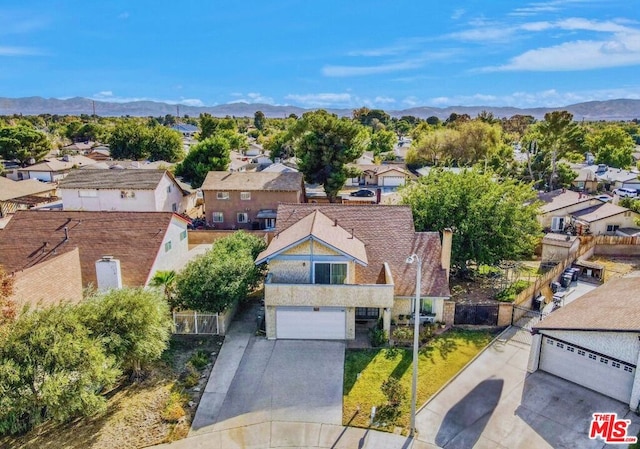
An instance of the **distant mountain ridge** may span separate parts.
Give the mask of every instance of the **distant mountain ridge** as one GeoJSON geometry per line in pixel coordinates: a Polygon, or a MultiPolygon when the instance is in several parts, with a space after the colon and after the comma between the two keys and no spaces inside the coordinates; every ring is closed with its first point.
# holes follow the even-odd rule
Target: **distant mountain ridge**
{"type": "MultiPolygon", "coordinates": [[[[256,111],[261,111],[269,118],[283,118],[293,114],[299,116],[308,111],[319,109],[264,104],[232,103],[213,106],[197,106],[179,105],[150,101],[114,102],[101,101],[78,97],[62,99],[36,97],[10,98],[0,97],[0,115],[11,115],[15,114],[32,115],[46,114],[71,115],[92,114],[95,106],[95,113],[100,116],[163,116],[169,114],[176,115],[179,109],[180,115],[196,116],[205,112],[218,116],[253,117],[256,111]]],[[[393,117],[409,115],[424,119],[433,115],[444,120],[453,113],[464,114],[475,117],[482,111],[491,112],[496,118],[509,117],[517,114],[533,116],[538,119],[543,118],[545,113],[556,110],[567,110],[574,115],[575,120],[605,120],[610,121],[640,119],[640,100],[630,99],[615,99],[617,100],[593,101],[552,108],[526,108],[483,106],[452,106],[443,108],[429,107],[416,107],[399,110],[385,110],[393,117]]],[[[352,116],[352,109],[335,109],[327,108],[327,110],[340,116],[352,116]]]]}

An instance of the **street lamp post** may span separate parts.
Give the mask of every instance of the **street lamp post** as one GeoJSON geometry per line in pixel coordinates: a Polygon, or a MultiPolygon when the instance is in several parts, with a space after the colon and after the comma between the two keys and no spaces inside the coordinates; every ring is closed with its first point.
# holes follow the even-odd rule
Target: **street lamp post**
{"type": "Polygon", "coordinates": [[[419,339],[420,313],[420,299],[421,283],[422,261],[416,254],[413,254],[407,258],[406,262],[410,264],[417,260],[417,267],[414,312],[414,332],[413,351],[412,370],[413,368],[412,379],[411,406],[411,411],[410,436],[413,437],[415,433],[416,408],[417,396],[417,382],[418,360],[418,345],[419,339]]]}

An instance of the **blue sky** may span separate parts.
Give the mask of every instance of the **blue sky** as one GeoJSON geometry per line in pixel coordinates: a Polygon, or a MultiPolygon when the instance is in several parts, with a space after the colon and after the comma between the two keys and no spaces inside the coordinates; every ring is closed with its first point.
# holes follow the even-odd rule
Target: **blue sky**
{"type": "Polygon", "coordinates": [[[14,2],[0,1],[0,97],[37,96],[63,98],[79,96],[108,101],[151,100],[206,106],[240,101],[309,107],[373,107],[391,110],[419,106],[477,105],[526,107],[566,105],[584,101],[640,97],[640,8],[635,0],[556,0],[532,2],[514,0],[412,1],[305,0],[181,1],[114,0],[92,1],[23,0],[14,2]]]}

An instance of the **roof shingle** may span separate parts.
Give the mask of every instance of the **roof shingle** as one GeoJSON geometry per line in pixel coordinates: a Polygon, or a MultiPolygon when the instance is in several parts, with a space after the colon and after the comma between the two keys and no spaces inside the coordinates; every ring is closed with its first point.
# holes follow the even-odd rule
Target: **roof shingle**
{"type": "Polygon", "coordinates": [[[303,173],[286,172],[242,172],[210,171],[200,189],[206,190],[250,191],[255,190],[284,191],[301,191],[303,183],[303,173]]]}
{"type": "Polygon", "coordinates": [[[160,182],[166,171],[162,170],[138,169],[131,169],[129,170],[72,170],[64,179],[59,182],[59,189],[108,189],[155,190],[160,182]]]}

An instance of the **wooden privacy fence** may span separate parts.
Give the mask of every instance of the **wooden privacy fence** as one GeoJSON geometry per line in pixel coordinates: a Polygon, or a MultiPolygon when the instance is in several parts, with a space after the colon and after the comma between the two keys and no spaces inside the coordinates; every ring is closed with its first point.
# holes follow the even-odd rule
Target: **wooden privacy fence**
{"type": "Polygon", "coordinates": [[[594,238],[593,236],[589,236],[585,237],[580,237],[580,244],[579,249],[561,262],[549,271],[538,277],[534,283],[530,284],[527,288],[517,295],[514,301],[514,305],[521,305],[531,301],[533,297],[539,293],[544,286],[548,286],[552,280],[560,276],[565,269],[573,264],[573,262],[592,249],[597,245],[601,237],[610,237],[608,236],[598,236],[594,238]]]}
{"type": "Polygon", "coordinates": [[[174,332],[176,334],[180,334],[201,335],[205,334],[210,335],[217,335],[219,332],[219,315],[216,313],[200,313],[193,311],[185,311],[181,312],[173,312],[174,332]]]}

